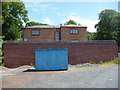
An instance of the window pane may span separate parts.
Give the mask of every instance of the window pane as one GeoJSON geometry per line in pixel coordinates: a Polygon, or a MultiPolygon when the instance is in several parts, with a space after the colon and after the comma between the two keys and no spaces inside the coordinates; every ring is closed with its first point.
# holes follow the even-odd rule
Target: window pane
{"type": "Polygon", "coordinates": [[[72,34],[74,34],[74,30],[72,28],[72,34]]]}
{"type": "Polygon", "coordinates": [[[59,32],[55,32],[55,40],[58,41],[59,41],[59,32]]]}
{"type": "Polygon", "coordinates": [[[32,35],[39,35],[40,33],[40,31],[34,30],[33,32],[32,30],[32,35]]]}
{"type": "Polygon", "coordinates": [[[70,32],[72,34],[78,34],[78,29],[71,29],[70,32]]]}
{"type": "Polygon", "coordinates": [[[74,34],[74,28],[72,31],[72,34],[74,34]]]}
{"type": "Polygon", "coordinates": [[[72,33],[72,29],[71,28],[70,33],[72,33]]]}
{"type": "Polygon", "coordinates": [[[73,34],[76,34],[76,30],[75,28],[75,33],[73,34]]]}
{"type": "Polygon", "coordinates": [[[76,35],[77,33],[77,28],[76,30],[76,35]]]}
{"type": "Polygon", "coordinates": [[[74,33],[75,35],[76,31],[74,28],[74,33]]]}

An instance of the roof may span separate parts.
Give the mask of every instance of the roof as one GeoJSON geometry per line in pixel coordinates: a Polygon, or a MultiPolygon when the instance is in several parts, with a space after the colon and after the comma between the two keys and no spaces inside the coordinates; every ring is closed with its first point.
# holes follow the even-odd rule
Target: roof
{"type": "Polygon", "coordinates": [[[85,27],[87,26],[74,25],[36,25],[38,26],[33,26],[23,27],[26,28],[55,28],[68,27],[85,27]]]}

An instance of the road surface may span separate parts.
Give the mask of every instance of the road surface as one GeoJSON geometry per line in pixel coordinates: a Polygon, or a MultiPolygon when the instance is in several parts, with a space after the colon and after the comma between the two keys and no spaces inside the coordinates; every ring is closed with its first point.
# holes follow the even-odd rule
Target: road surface
{"type": "Polygon", "coordinates": [[[116,66],[102,67],[94,67],[87,69],[71,69],[67,71],[51,71],[37,72],[33,71],[23,72],[23,70],[15,70],[8,72],[3,72],[2,83],[2,87],[5,88],[118,88],[118,65],[114,65],[116,66]]]}

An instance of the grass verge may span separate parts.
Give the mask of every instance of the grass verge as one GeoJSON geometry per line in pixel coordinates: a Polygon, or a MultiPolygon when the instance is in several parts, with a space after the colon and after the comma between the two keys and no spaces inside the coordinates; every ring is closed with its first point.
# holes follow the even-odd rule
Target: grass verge
{"type": "Polygon", "coordinates": [[[120,58],[116,58],[112,60],[111,61],[99,63],[99,65],[97,66],[103,67],[112,66],[113,65],[120,64],[120,58]]]}
{"type": "MultiPolygon", "coordinates": [[[[97,67],[106,67],[113,66],[117,64],[120,64],[120,58],[116,58],[112,60],[107,62],[100,61],[100,64],[99,62],[97,67]]],[[[92,67],[74,67],[76,68],[70,69],[67,71],[76,70],[87,69],[94,68],[92,67]]],[[[95,62],[91,62],[91,64],[97,64],[95,62]]]]}

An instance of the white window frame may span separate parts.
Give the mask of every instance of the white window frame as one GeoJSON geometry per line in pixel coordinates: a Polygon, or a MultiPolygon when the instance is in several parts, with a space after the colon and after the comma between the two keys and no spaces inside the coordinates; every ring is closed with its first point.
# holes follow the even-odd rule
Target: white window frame
{"type": "Polygon", "coordinates": [[[70,29],[70,34],[79,34],[79,30],[77,29],[70,29]]]}
{"type": "Polygon", "coordinates": [[[33,35],[40,35],[40,31],[38,30],[32,30],[31,33],[33,35]]]}

